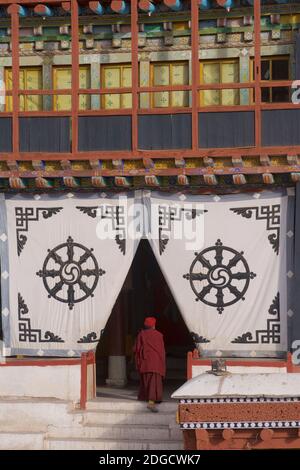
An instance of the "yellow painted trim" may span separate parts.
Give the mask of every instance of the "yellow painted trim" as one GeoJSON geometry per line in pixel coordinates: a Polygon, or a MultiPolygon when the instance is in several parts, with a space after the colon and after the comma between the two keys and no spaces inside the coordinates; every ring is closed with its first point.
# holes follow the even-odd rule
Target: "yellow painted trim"
{"type": "MultiPolygon", "coordinates": [[[[28,78],[32,72],[39,72],[39,80],[38,78],[39,85],[37,89],[43,89],[43,82],[42,67],[20,67],[20,75],[19,86],[20,90],[27,90],[29,89],[27,85],[28,81],[28,78]]],[[[43,110],[43,101],[42,96],[36,95],[32,95],[20,96],[19,107],[20,111],[29,111],[29,103],[32,96],[36,97],[38,105],[38,110],[43,110]]],[[[5,85],[6,89],[12,91],[12,67],[5,67],[4,73],[5,85]]],[[[12,96],[6,97],[5,110],[7,112],[12,112],[13,105],[12,102],[12,96]]]]}
{"type": "MultiPolygon", "coordinates": [[[[152,62],[150,65],[150,86],[155,86],[154,83],[154,68],[157,66],[169,66],[169,74],[170,80],[168,85],[171,86],[173,85],[173,69],[175,66],[182,65],[186,67],[188,72],[188,76],[187,83],[183,84],[184,85],[188,85],[189,83],[189,65],[188,61],[181,61],[165,62],[161,61],[163,62],[152,62]]],[[[168,98],[169,102],[167,107],[173,107],[173,94],[172,92],[168,92],[168,98]]],[[[155,108],[155,92],[152,92],[151,95],[150,104],[151,108],[155,108]]],[[[189,94],[188,90],[186,93],[189,94]]],[[[159,92],[162,93],[164,92],[159,92]]]]}
{"type": "MultiPolygon", "coordinates": [[[[69,66],[53,66],[52,70],[53,84],[53,90],[57,90],[58,88],[58,72],[62,72],[63,71],[68,72],[72,70],[73,69],[69,66]]],[[[58,101],[60,97],[65,97],[70,96],[73,94],[71,92],[70,95],[53,95],[53,110],[56,111],[58,110],[58,101]]],[[[84,65],[79,67],[79,75],[82,71],[86,71],[88,75],[89,81],[90,83],[91,81],[91,70],[89,65],[84,65]]],[[[85,107],[80,107],[81,110],[85,110],[90,108],[90,95],[89,97],[89,104],[85,107]]],[[[65,89],[68,89],[72,90],[72,84],[71,87],[65,87],[65,89]]],[[[71,104],[69,108],[70,109],[63,109],[66,111],[70,111],[71,109],[71,104]]],[[[79,95],[79,99],[80,101],[80,96],[88,96],[86,95],[79,95]]]]}
{"type": "MultiPolygon", "coordinates": [[[[216,59],[200,61],[200,84],[204,86],[204,66],[207,64],[218,64],[219,66],[219,79],[218,83],[222,83],[222,71],[221,69],[222,65],[227,64],[231,64],[238,65],[238,70],[240,70],[239,58],[236,58],[232,59],[224,59],[214,60],[216,59]]],[[[199,96],[200,106],[204,106],[209,107],[209,105],[205,105],[204,102],[204,96],[205,90],[201,90],[203,91],[200,91],[199,96]]],[[[222,105],[222,98],[221,89],[219,92],[219,101],[218,105],[222,105]]],[[[237,81],[231,83],[238,83],[241,81],[237,81]]],[[[240,104],[238,103],[235,105],[237,106],[240,104]]]]}
{"type": "MultiPolygon", "coordinates": [[[[106,88],[105,75],[105,71],[114,69],[120,71],[120,87],[117,88],[124,88],[123,83],[123,74],[125,69],[128,69],[132,71],[132,67],[131,64],[106,64],[101,66],[101,80],[102,88],[106,88]]],[[[112,108],[115,109],[132,109],[127,107],[124,104],[124,95],[129,95],[127,94],[117,94],[115,95],[120,97],[120,107],[118,108],[112,108]]],[[[102,109],[106,109],[105,98],[106,95],[101,95],[101,107],[102,109]]],[[[131,97],[133,96],[130,93],[131,97]]]]}

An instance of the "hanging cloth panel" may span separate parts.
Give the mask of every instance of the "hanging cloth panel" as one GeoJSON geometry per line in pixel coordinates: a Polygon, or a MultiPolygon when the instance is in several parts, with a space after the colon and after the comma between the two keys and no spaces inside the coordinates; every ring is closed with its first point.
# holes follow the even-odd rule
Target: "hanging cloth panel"
{"type": "Polygon", "coordinates": [[[189,330],[195,342],[203,355],[256,356],[282,356],[287,349],[287,295],[286,234],[287,196],[282,192],[263,192],[255,194],[216,196],[167,195],[160,193],[153,193],[144,199],[151,217],[150,226],[150,240],[153,250],[189,330]]]}
{"type": "Polygon", "coordinates": [[[6,241],[2,245],[2,316],[6,355],[20,354],[46,356],[75,356],[84,351],[95,349],[130,267],[139,239],[127,235],[128,227],[132,228],[134,219],[138,224],[138,220],[134,215],[134,197],[126,197],[99,195],[95,194],[81,196],[70,193],[59,196],[47,195],[29,196],[25,195],[7,196],[1,200],[1,232],[6,241]]]}

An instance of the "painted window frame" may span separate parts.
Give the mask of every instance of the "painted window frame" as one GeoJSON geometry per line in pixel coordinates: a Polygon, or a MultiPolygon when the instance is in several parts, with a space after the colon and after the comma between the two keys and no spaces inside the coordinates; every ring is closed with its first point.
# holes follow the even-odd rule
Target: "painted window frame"
{"type": "MultiPolygon", "coordinates": [[[[53,91],[58,90],[63,88],[57,88],[57,72],[64,70],[68,71],[72,71],[72,65],[52,65],[52,87],[53,91]]],[[[79,105],[79,110],[82,111],[91,110],[91,99],[90,95],[86,95],[83,93],[78,95],[79,105]],[[81,95],[87,99],[87,103],[86,107],[80,107],[80,99],[81,95]]],[[[58,100],[60,96],[64,97],[68,96],[72,97],[72,82],[70,87],[65,87],[65,89],[70,90],[70,94],[60,95],[53,95],[53,111],[59,112],[60,111],[64,111],[69,112],[72,108],[72,103],[70,104],[70,108],[61,110],[57,109],[58,104],[58,100]]],[[[79,74],[84,68],[87,72],[88,70],[89,78],[89,89],[91,85],[91,69],[90,64],[80,64],[79,69],[79,74]]],[[[72,81],[72,76],[71,79],[72,81]]]]}
{"type": "MultiPolygon", "coordinates": [[[[150,108],[153,109],[158,108],[156,109],[173,108],[188,108],[190,99],[189,96],[189,91],[183,90],[179,93],[184,93],[183,97],[186,96],[186,106],[175,106],[173,103],[175,90],[174,92],[170,91],[164,92],[165,91],[155,92],[151,92],[150,103],[150,108]],[[155,101],[156,93],[168,93],[168,99],[169,101],[168,106],[155,106],[155,101]]],[[[182,86],[189,85],[190,81],[190,65],[188,60],[174,60],[170,61],[152,61],[150,64],[150,86],[152,87],[159,86],[163,85],[154,85],[154,68],[157,66],[169,66],[169,71],[170,83],[165,87],[173,85],[173,70],[174,66],[182,65],[186,66],[187,72],[187,78],[186,83],[182,84],[182,86]]]]}
{"type": "MultiPolygon", "coordinates": [[[[107,88],[105,78],[105,71],[109,69],[113,69],[120,70],[121,73],[120,78],[120,82],[123,83],[123,73],[124,69],[130,69],[132,74],[132,62],[121,62],[119,63],[111,63],[101,64],[100,69],[101,84],[101,88],[107,88]]],[[[120,97],[120,107],[110,108],[106,107],[105,101],[107,97],[111,93],[106,93],[101,96],[101,109],[109,109],[113,110],[122,109],[132,109],[132,93],[119,93],[113,94],[120,97]],[[126,96],[130,95],[131,99],[131,107],[124,106],[124,100],[126,96]]],[[[115,88],[124,88],[129,88],[124,86],[123,85],[115,88]]],[[[132,75],[131,78],[131,83],[130,87],[132,87],[132,75]]]]}
{"type": "MultiPolygon", "coordinates": [[[[43,96],[34,94],[30,95],[23,95],[20,92],[19,101],[19,112],[30,112],[43,111],[43,96]],[[34,110],[28,110],[30,100],[33,96],[38,102],[38,109],[34,110]],[[21,104],[23,100],[24,105],[21,104]]],[[[27,80],[27,75],[31,72],[39,72],[40,76],[39,79],[40,85],[38,90],[43,90],[43,70],[42,66],[27,66],[20,66],[20,79],[22,74],[26,74],[23,80],[24,85],[20,86],[20,82],[19,85],[20,90],[28,91],[31,89],[26,86],[27,80]]],[[[12,91],[12,87],[8,86],[8,74],[12,71],[12,67],[4,67],[4,77],[5,87],[7,91],[12,91]]],[[[5,100],[5,107],[4,105],[5,112],[12,113],[13,109],[12,96],[7,96],[5,100]]]]}
{"type": "MultiPolygon", "coordinates": [[[[274,55],[267,55],[265,56],[261,55],[261,62],[268,60],[271,61],[270,74],[270,79],[268,80],[261,80],[262,83],[267,83],[272,81],[274,82],[279,81],[281,80],[273,80],[272,75],[272,62],[276,60],[280,60],[287,59],[288,63],[288,78],[284,79],[286,80],[290,80],[291,78],[291,56],[288,54],[278,54],[274,55]]],[[[253,82],[254,80],[254,59],[252,56],[250,59],[250,81],[253,82]]],[[[262,103],[277,103],[273,101],[273,89],[274,88],[270,87],[270,101],[262,101],[262,103]]],[[[255,104],[254,95],[254,90],[252,90],[251,95],[251,104],[255,104]]]]}
{"type": "MultiPolygon", "coordinates": [[[[234,64],[237,66],[238,76],[238,80],[233,82],[224,82],[219,80],[219,84],[241,83],[240,76],[240,62],[239,57],[234,57],[228,58],[207,59],[199,61],[200,75],[200,85],[210,85],[204,82],[204,66],[208,64],[219,64],[219,76],[221,76],[221,66],[224,64],[234,64]]],[[[207,108],[217,106],[225,106],[222,101],[222,90],[215,90],[219,92],[219,104],[204,104],[204,93],[210,90],[201,90],[199,93],[199,103],[200,107],[204,107],[207,108]]],[[[227,106],[240,106],[240,96],[239,89],[232,89],[228,88],[223,91],[230,90],[236,90],[237,103],[231,104],[227,106]]]]}

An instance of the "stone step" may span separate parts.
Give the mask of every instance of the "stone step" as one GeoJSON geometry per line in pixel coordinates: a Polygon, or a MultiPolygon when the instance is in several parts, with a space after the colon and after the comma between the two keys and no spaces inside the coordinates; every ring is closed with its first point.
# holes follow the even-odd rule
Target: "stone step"
{"type": "Polygon", "coordinates": [[[97,410],[87,410],[83,415],[81,411],[83,418],[83,424],[108,424],[113,425],[118,424],[131,425],[136,424],[161,425],[170,425],[172,426],[176,424],[176,413],[165,413],[163,412],[153,413],[147,410],[138,412],[119,410],[107,410],[103,411],[97,410]]]}
{"type": "Polygon", "coordinates": [[[130,426],[119,424],[112,426],[109,424],[100,424],[98,425],[89,425],[68,427],[49,427],[47,435],[48,437],[57,439],[70,438],[81,439],[79,438],[98,439],[103,438],[116,440],[123,439],[134,440],[147,439],[157,441],[180,440],[182,437],[182,432],[178,425],[171,426],[165,425],[155,425],[141,424],[130,426]]]}
{"type": "Polygon", "coordinates": [[[16,433],[18,432],[0,432],[0,450],[44,450],[44,433],[28,432],[16,433]]]}
{"type": "MultiPolygon", "coordinates": [[[[147,403],[139,401],[135,399],[125,399],[101,397],[87,402],[86,407],[87,410],[107,411],[108,410],[113,412],[118,411],[144,412],[147,411],[147,403]]],[[[157,405],[160,412],[173,413],[175,416],[177,409],[178,405],[176,401],[169,401],[167,402],[163,402],[157,405]]]]}
{"type": "Polygon", "coordinates": [[[46,448],[52,450],[183,450],[183,441],[165,441],[155,442],[148,439],[135,441],[127,439],[112,440],[112,439],[62,439],[48,438],[45,444],[46,448]]]}

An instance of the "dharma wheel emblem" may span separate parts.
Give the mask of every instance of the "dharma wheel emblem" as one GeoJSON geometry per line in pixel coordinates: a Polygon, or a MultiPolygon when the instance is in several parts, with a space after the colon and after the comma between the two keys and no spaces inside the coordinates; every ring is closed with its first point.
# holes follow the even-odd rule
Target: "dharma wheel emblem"
{"type": "Polygon", "coordinates": [[[221,314],[225,307],[229,306],[241,300],[245,300],[244,296],[249,286],[250,280],[254,278],[256,274],[250,271],[248,264],[244,257],[244,252],[239,252],[229,247],[224,246],[219,238],[214,246],[207,248],[199,253],[195,253],[196,257],[191,265],[189,273],[182,276],[186,279],[190,281],[190,285],[196,296],[196,301],[201,301],[207,305],[217,307],[217,311],[221,314]]]}
{"type": "Polygon", "coordinates": [[[60,244],[52,250],[48,249],[48,254],[44,262],[42,270],[35,273],[42,278],[49,297],[68,304],[69,308],[73,309],[75,303],[81,302],[89,297],[93,297],[93,293],[98,283],[99,277],[106,273],[99,267],[98,263],[93,253],[93,248],[89,249],[79,243],[75,243],[73,239],[69,236],[66,243],[60,244]]]}

